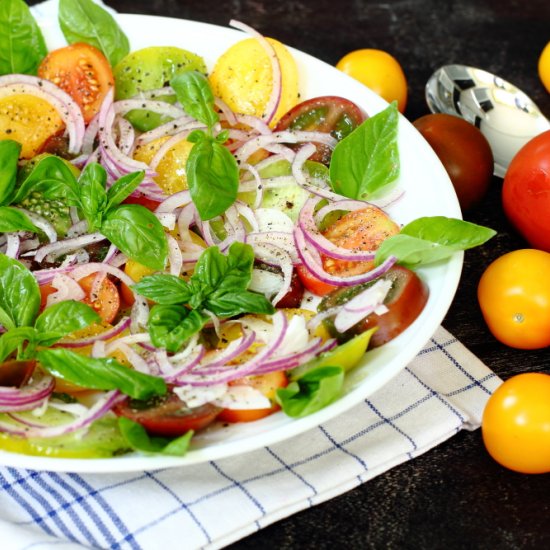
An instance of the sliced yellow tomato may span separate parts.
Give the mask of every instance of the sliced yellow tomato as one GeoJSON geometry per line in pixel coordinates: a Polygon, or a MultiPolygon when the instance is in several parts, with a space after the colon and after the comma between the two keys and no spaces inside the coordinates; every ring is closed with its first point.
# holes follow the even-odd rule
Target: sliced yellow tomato
{"type": "Polygon", "coordinates": [[[13,94],[0,98],[0,140],[7,139],[18,141],[22,145],[21,158],[26,159],[32,158],[39,153],[42,146],[46,140],[64,128],[64,123],[55,108],[44,99],[28,94],[13,94]]]}
{"type": "MultiPolygon", "coordinates": [[[[271,61],[267,53],[258,41],[252,37],[239,42],[230,47],[218,60],[210,76],[210,82],[215,96],[220,97],[234,112],[261,117],[264,113],[273,87],[273,78],[271,61]]],[[[282,90],[280,103],[277,111],[270,125],[274,127],[279,119],[298,102],[299,93],[298,84],[298,72],[295,60],[285,46],[276,40],[268,38],[269,42],[273,45],[280,64],[282,77],[282,90]]]]}
{"type": "MultiPolygon", "coordinates": [[[[157,184],[168,194],[172,194],[188,188],[186,173],[186,163],[193,144],[183,139],[171,147],[163,156],[155,169],[158,175],[154,179],[157,184]]],[[[145,145],[138,147],[134,154],[134,159],[150,164],[156,154],[165,142],[170,138],[166,136],[157,139],[145,145]]]]}

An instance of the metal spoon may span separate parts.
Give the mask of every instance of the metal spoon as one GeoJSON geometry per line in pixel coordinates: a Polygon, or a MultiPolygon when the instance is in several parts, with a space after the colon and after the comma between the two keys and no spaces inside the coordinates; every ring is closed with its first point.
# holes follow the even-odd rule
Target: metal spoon
{"type": "Polygon", "coordinates": [[[503,178],[509,165],[514,156],[527,141],[546,130],[550,129],[550,122],[529,97],[515,86],[495,75],[477,68],[454,64],[441,67],[428,79],[425,92],[428,106],[433,113],[445,113],[460,116],[480,129],[487,139],[492,149],[495,163],[494,174],[503,178]]]}

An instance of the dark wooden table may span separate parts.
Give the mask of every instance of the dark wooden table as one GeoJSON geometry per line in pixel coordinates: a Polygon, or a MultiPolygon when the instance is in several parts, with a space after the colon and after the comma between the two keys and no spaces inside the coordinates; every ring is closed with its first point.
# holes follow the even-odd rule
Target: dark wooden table
{"type": "MultiPolygon", "coordinates": [[[[390,52],[401,62],[409,82],[409,100],[405,114],[411,121],[429,112],[424,99],[424,83],[437,67],[451,63],[462,63],[491,71],[516,84],[535,100],[543,112],[550,117],[550,97],[537,76],[537,60],[544,46],[550,39],[550,3],[546,0],[385,0],[339,0],[293,1],[239,0],[223,2],[216,0],[111,0],[110,5],[122,12],[162,15],[226,25],[231,18],[239,19],[267,35],[333,64],[349,51],[370,46],[390,52]]],[[[231,546],[236,550],[251,548],[376,548],[484,548],[497,549],[550,548],[550,475],[521,475],[501,468],[485,452],[479,430],[473,433],[460,433],[433,450],[382,475],[344,495],[279,522],[231,546]]],[[[508,224],[502,212],[500,197],[502,180],[495,178],[484,201],[465,218],[495,228],[499,233],[489,246],[468,252],[458,293],[443,324],[502,378],[528,371],[550,372],[549,350],[527,351],[514,350],[497,343],[485,326],[477,304],[475,287],[486,265],[503,253],[527,246],[508,224]]]]}

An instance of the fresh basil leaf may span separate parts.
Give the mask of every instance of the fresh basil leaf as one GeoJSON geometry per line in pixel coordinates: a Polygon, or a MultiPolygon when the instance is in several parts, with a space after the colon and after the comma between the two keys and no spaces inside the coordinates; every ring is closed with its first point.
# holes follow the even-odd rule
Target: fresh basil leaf
{"type": "Polygon", "coordinates": [[[0,5],[0,26],[2,30],[0,34],[0,74],[36,74],[39,64],[48,53],[44,38],[39,27],[25,2],[21,0],[1,0],[0,5]]]}
{"type": "Polygon", "coordinates": [[[4,361],[26,341],[31,342],[35,339],[36,333],[35,329],[31,327],[19,327],[9,330],[0,336],[0,363],[4,361]]]}
{"type": "Polygon", "coordinates": [[[178,277],[167,274],[157,274],[143,277],[137,284],[132,286],[132,289],[139,294],[160,304],[169,305],[183,304],[188,302],[191,295],[191,291],[189,285],[184,281],[178,277]]]}
{"type": "Polygon", "coordinates": [[[130,51],[128,38],[110,13],[91,0],[59,0],[59,23],[62,31],[68,43],[84,42],[101,50],[113,67],[130,51]]]}
{"type": "Polygon", "coordinates": [[[73,332],[84,328],[95,322],[99,322],[101,319],[97,312],[91,307],[84,303],[72,300],[66,300],[50,306],[45,309],[37,318],[34,326],[40,332],[40,343],[45,346],[49,346],[65,336],[73,332]]]}
{"type": "Polygon", "coordinates": [[[176,75],[171,79],[170,84],[176,94],[178,100],[185,111],[198,121],[203,123],[210,129],[218,122],[219,117],[214,108],[214,95],[210,87],[207,77],[197,71],[187,71],[176,75]]]}
{"type": "Polygon", "coordinates": [[[157,347],[164,348],[168,351],[174,353],[178,351],[189,338],[201,330],[209,319],[208,317],[201,314],[196,310],[190,310],[182,306],[172,305],[155,305],[151,309],[148,321],[148,328],[152,343],[157,347]]]}
{"type": "Polygon", "coordinates": [[[129,396],[136,399],[147,399],[155,395],[163,395],[167,392],[166,384],[163,379],[142,373],[122,365],[112,358],[95,358],[87,357],[63,348],[41,350],[37,353],[37,358],[41,365],[54,376],[73,383],[85,388],[101,390],[112,390],[116,389],[129,396]]]}
{"type": "Polygon", "coordinates": [[[79,195],[80,192],[78,183],[73,173],[62,158],[51,155],[45,157],[36,164],[30,173],[16,190],[12,203],[19,203],[34,191],[42,192],[47,199],[63,198],[70,205],[78,205],[79,195]]]}
{"type": "Polygon", "coordinates": [[[38,231],[38,229],[31,221],[25,213],[20,211],[15,208],[7,206],[0,206],[0,232],[4,232],[29,231],[34,233],[38,231]]]}
{"type": "Polygon", "coordinates": [[[457,219],[436,216],[420,218],[403,227],[400,233],[384,240],[376,253],[375,264],[379,265],[391,256],[395,256],[401,265],[411,268],[443,260],[452,256],[456,251],[468,249],[483,244],[497,233],[492,229],[457,219]]]}
{"type": "Polygon", "coordinates": [[[121,203],[139,186],[144,177],[145,173],[144,171],[137,171],[121,177],[107,190],[107,197],[108,201],[105,209],[109,210],[121,203]]]}
{"type": "Polygon", "coordinates": [[[222,254],[217,246],[213,246],[207,248],[200,256],[195,265],[194,271],[190,281],[194,282],[198,282],[207,287],[212,291],[222,283],[227,272],[228,259],[226,255],[222,254]]]}
{"type": "Polygon", "coordinates": [[[396,103],[394,102],[383,111],[367,119],[350,134],[339,142],[334,149],[330,164],[330,176],[331,184],[335,192],[354,199],[363,199],[374,194],[381,189],[394,181],[399,175],[400,168],[397,141],[398,120],[399,116],[396,103]]]}
{"type": "Polygon", "coordinates": [[[168,247],[165,233],[161,224],[155,215],[142,205],[122,204],[108,211],[101,226],[100,231],[128,257],[152,269],[163,270],[166,263],[168,252],[168,247]]]}
{"type": "Polygon", "coordinates": [[[202,220],[209,220],[221,214],[236,201],[239,181],[239,169],[235,158],[227,148],[209,138],[195,143],[189,154],[186,164],[186,170],[190,193],[194,203],[202,220]]]}
{"type": "Polygon", "coordinates": [[[101,227],[102,223],[103,215],[107,205],[107,193],[106,189],[107,175],[105,169],[97,163],[90,163],[84,169],[78,180],[80,188],[80,207],[84,216],[88,222],[88,228],[90,232],[97,230],[101,227]]]}
{"type": "Polygon", "coordinates": [[[267,314],[273,314],[275,309],[269,300],[266,299],[264,295],[259,294],[245,290],[239,291],[228,292],[224,290],[217,290],[206,299],[205,308],[220,317],[230,317],[244,313],[267,314]]]}
{"type": "Polygon", "coordinates": [[[149,454],[157,454],[173,456],[184,456],[188,450],[190,442],[194,434],[192,430],[179,437],[173,438],[150,436],[142,425],[122,416],[118,418],[118,424],[121,432],[126,442],[132,449],[149,454]]]}
{"type": "Polygon", "coordinates": [[[307,416],[325,407],[339,397],[342,391],[344,378],[344,371],[342,367],[332,366],[321,366],[313,369],[291,383],[285,388],[279,388],[276,392],[276,400],[287,415],[296,418],[307,416]]]}
{"type": "Polygon", "coordinates": [[[37,281],[30,271],[21,263],[0,253],[0,322],[7,330],[17,327],[32,325],[39,310],[41,298],[37,281]]]}
{"type": "Polygon", "coordinates": [[[18,161],[21,148],[21,144],[15,141],[6,139],[0,141],[0,205],[5,205],[10,203],[10,198],[15,188],[18,166],[18,161]]]}

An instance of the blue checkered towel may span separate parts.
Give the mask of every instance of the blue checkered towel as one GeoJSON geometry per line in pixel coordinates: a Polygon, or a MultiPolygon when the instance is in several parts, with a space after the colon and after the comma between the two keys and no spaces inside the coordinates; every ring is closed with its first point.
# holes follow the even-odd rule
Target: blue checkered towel
{"type": "Polygon", "coordinates": [[[393,467],[425,452],[464,428],[470,430],[478,428],[486,399],[502,381],[444,329],[440,328],[411,364],[382,389],[346,413],[318,427],[284,442],[239,456],[181,468],[122,474],[67,474],[39,472],[0,467],[0,538],[2,550],[34,550],[98,548],[151,549],[176,547],[180,549],[221,548],[282,518],[341,494],[393,467]]]}

